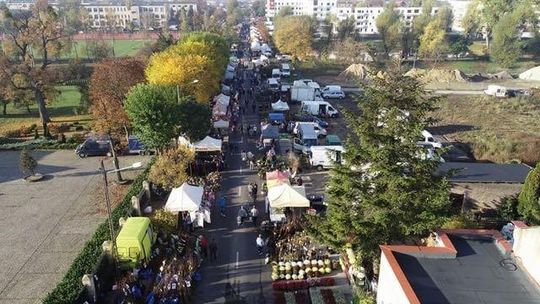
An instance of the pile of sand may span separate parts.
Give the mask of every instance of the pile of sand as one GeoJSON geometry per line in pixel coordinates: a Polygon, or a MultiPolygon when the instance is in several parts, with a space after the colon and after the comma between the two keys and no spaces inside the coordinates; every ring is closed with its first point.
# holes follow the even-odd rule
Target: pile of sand
{"type": "Polygon", "coordinates": [[[528,80],[540,81],[540,66],[538,66],[524,72],[519,75],[519,79],[528,80]]]}
{"type": "Polygon", "coordinates": [[[369,69],[366,65],[360,64],[351,64],[350,66],[338,75],[339,78],[349,80],[363,80],[367,78],[369,73],[369,69]]]}
{"type": "Polygon", "coordinates": [[[468,82],[468,76],[459,70],[439,69],[433,69],[427,70],[414,68],[405,73],[405,77],[406,76],[417,78],[426,83],[436,82],[440,83],[461,82],[468,82]]]}

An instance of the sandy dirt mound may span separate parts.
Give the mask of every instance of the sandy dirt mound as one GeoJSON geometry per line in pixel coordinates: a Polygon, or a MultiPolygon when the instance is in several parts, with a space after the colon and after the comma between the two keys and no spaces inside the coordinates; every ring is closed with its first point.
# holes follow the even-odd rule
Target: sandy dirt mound
{"type": "Polygon", "coordinates": [[[519,75],[519,78],[525,80],[529,80],[540,81],[540,66],[538,66],[524,72],[519,75]]]}
{"type": "Polygon", "coordinates": [[[436,82],[442,83],[459,82],[468,82],[468,76],[459,70],[439,69],[433,69],[427,70],[414,68],[405,73],[405,76],[414,77],[419,79],[423,82],[427,83],[436,82]]]}
{"type": "Polygon", "coordinates": [[[352,64],[346,69],[337,76],[342,79],[349,80],[355,79],[356,80],[363,80],[367,78],[369,73],[369,68],[366,66],[362,64],[352,64]]]}

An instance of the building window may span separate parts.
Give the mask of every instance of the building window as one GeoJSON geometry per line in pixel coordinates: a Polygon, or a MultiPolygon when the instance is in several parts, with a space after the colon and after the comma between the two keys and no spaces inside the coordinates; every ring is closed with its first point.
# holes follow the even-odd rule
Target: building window
{"type": "Polygon", "coordinates": [[[419,13],[419,9],[415,9],[414,12],[415,13],[419,13]]]}

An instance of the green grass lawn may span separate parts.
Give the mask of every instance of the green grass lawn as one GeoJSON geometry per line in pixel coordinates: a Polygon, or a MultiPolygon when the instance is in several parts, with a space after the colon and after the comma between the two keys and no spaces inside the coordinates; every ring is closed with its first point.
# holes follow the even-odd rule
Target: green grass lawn
{"type": "MultiPolygon", "coordinates": [[[[47,106],[52,123],[72,122],[76,121],[83,122],[89,122],[91,119],[89,115],[81,115],[77,113],[81,96],[76,86],[58,86],[59,94],[56,99],[47,106]]],[[[26,107],[18,108],[9,103],[7,109],[7,116],[0,115],[0,137],[5,135],[7,132],[29,126],[33,124],[40,125],[39,113],[36,104],[34,103],[29,107],[30,113],[27,111],[26,107]]]]}
{"type": "MultiPolygon", "coordinates": [[[[152,40],[114,40],[114,52],[116,57],[131,56],[135,55],[146,43],[152,43],[152,40]]],[[[86,41],[75,41],[74,46],[71,51],[67,54],[62,54],[60,57],[63,59],[77,58],[75,57],[83,58],[92,57],[92,55],[88,54],[86,46],[86,41]]],[[[105,40],[107,44],[109,44],[112,48],[113,42],[112,40],[105,40]]]]}

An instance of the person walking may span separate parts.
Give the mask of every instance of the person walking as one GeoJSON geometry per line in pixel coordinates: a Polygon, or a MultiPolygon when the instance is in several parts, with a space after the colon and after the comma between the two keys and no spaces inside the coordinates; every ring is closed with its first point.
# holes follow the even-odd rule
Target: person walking
{"type": "Polygon", "coordinates": [[[241,154],[241,158],[242,162],[248,161],[247,160],[247,154],[245,150],[242,150],[241,154]]]}
{"type": "Polygon", "coordinates": [[[210,260],[213,261],[217,260],[217,244],[214,238],[212,238],[209,245],[210,256],[210,260]]]}
{"type": "Polygon", "coordinates": [[[263,251],[265,243],[263,239],[261,234],[259,234],[256,240],[256,245],[258,254],[261,255],[263,254],[263,251]]]}
{"type": "Polygon", "coordinates": [[[205,258],[209,257],[208,256],[208,241],[204,235],[200,235],[200,239],[199,242],[201,250],[202,256],[205,258]]]}
{"type": "Polygon", "coordinates": [[[257,226],[257,221],[259,214],[259,212],[255,205],[253,205],[252,210],[251,208],[250,214],[252,218],[252,220],[255,226],[257,226]]]}
{"type": "Polygon", "coordinates": [[[222,217],[226,217],[225,213],[226,201],[226,197],[222,197],[218,202],[219,208],[220,210],[220,214],[222,217]]]}
{"type": "Polygon", "coordinates": [[[245,217],[246,219],[248,215],[246,210],[245,210],[244,206],[241,206],[239,211],[238,214],[237,220],[238,224],[238,226],[240,226],[244,223],[245,217]]]}

